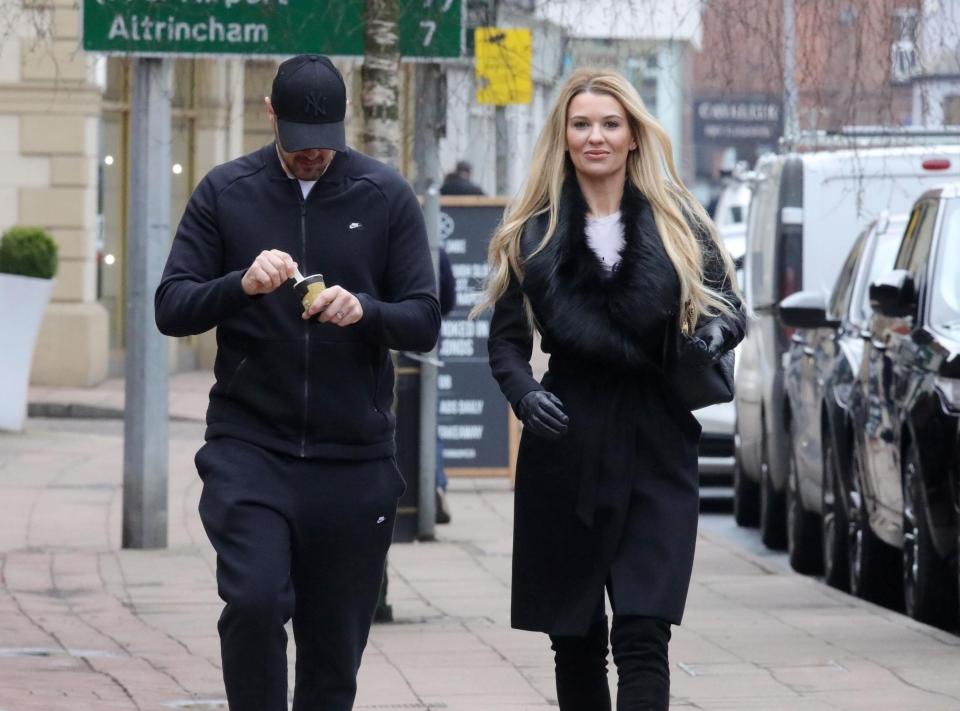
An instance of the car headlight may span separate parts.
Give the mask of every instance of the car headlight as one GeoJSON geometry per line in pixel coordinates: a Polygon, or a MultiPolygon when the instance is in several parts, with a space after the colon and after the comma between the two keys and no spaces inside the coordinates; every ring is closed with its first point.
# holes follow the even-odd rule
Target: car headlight
{"type": "Polygon", "coordinates": [[[935,388],[939,391],[944,402],[951,411],[960,412],[960,379],[948,378],[937,376],[935,379],[935,388]]]}

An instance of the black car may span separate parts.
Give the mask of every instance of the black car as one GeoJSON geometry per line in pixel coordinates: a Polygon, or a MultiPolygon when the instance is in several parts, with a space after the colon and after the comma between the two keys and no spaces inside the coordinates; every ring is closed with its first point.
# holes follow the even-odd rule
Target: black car
{"type": "Polygon", "coordinates": [[[868,287],[872,281],[892,268],[906,223],[906,216],[883,216],[873,222],[860,234],[845,260],[828,301],[820,292],[804,291],[793,294],[780,303],[780,318],[785,325],[796,328],[783,368],[786,397],[784,418],[790,435],[787,487],[787,539],[791,566],[800,573],[824,573],[827,583],[845,590],[848,585],[847,520],[845,503],[850,490],[849,472],[851,429],[849,410],[851,389],[859,372],[864,349],[862,335],[871,315],[868,287]]]}
{"type": "Polygon", "coordinates": [[[957,566],[960,463],[960,184],[925,192],[914,205],[893,270],[870,285],[870,300],[875,313],[865,337],[866,347],[852,408],[856,436],[853,456],[859,508],[851,518],[851,539],[859,565],[850,578],[864,595],[878,595],[888,572],[884,567],[884,543],[898,550],[904,607],[913,618],[936,624],[948,624],[957,616],[957,566]]]}

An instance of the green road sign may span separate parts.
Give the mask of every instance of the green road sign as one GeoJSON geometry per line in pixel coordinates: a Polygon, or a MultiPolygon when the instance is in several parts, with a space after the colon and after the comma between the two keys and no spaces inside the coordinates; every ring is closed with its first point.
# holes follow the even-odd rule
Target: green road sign
{"type": "MultiPolygon", "coordinates": [[[[196,54],[283,55],[306,53],[359,56],[363,54],[363,0],[83,0],[83,48],[88,51],[143,55],[196,54]]],[[[461,57],[463,0],[400,0],[400,49],[403,57],[440,59],[461,57]]]]}

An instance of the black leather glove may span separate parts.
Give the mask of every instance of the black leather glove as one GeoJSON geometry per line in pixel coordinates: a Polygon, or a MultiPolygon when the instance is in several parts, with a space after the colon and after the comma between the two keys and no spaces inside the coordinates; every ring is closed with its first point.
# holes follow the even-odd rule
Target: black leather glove
{"type": "Polygon", "coordinates": [[[728,335],[721,319],[715,318],[694,331],[693,335],[687,340],[684,355],[705,365],[711,364],[717,361],[728,349],[726,345],[728,335]]]}
{"type": "Polygon", "coordinates": [[[517,406],[519,416],[525,427],[538,436],[550,439],[558,439],[567,432],[568,418],[564,411],[562,402],[553,394],[544,390],[534,390],[523,396],[517,406]]]}

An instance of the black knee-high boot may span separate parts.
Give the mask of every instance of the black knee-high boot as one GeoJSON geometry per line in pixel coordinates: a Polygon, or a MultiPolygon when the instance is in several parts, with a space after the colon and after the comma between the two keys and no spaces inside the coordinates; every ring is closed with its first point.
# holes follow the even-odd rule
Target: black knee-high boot
{"type": "Polygon", "coordinates": [[[552,649],[555,653],[556,683],[559,708],[563,711],[610,711],[611,703],[607,678],[608,629],[607,618],[603,617],[594,622],[585,637],[551,636],[552,649]]]}
{"type": "Polygon", "coordinates": [[[636,616],[614,616],[611,634],[613,655],[618,671],[617,711],[667,711],[669,707],[669,677],[668,644],[671,636],[670,623],[660,619],[636,616]]]}

